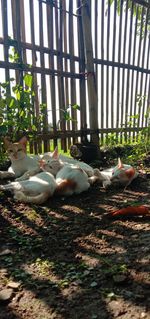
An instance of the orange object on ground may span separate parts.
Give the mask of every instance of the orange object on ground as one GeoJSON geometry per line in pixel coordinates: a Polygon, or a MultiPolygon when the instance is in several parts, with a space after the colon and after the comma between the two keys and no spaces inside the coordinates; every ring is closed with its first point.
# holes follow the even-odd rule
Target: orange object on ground
{"type": "Polygon", "coordinates": [[[129,206],[125,208],[123,208],[121,209],[110,213],[110,216],[114,217],[119,216],[136,215],[134,216],[139,215],[145,215],[150,214],[149,209],[147,207],[140,205],[142,206],[129,206]]]}

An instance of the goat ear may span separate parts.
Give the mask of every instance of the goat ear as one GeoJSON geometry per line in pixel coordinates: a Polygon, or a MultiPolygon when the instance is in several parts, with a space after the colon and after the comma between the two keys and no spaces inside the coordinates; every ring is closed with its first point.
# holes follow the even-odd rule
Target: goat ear
{"type": "Polygon", "coordinates": [[[118,168],[121,169],[124,167],[124,166],[120,158],[118,158],[118,168]]]}
{"type": "Polygon", "coordinates": [[[10,145],[11,144],[12,144],[8,139],[7,137],[4,137],[4,146],[6,150],[10,145]]]}
{"type": "Polygon", "coordinates": [[[25,135],[24,137],[22,137],[19,141],[19,143],[26,147],[27,141],[27,139],[25,135]]]}
{"type": "Polygon", "coordinates": [[[56,145],[56,147],[53,153],[52,152],[52,156],[54,159],[58,159],[59,156],[58,151],[58,147],[56,145]]]}
{"type": "Polygon", "coordinates": [[[132,166],[131,168],[127,169],[125,172],[126,176],[130,179],[129,180],[133,178],[135,174],[135,170],[132,166]]]}

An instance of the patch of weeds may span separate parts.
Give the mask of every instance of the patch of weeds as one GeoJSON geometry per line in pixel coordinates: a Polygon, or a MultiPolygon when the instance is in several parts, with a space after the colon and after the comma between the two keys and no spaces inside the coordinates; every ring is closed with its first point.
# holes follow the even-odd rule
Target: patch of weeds
{"type": "Polygon", "coordinates": [[[102,264],[102,270],[104,274],[116,275],[117,274],[123,274],[127,273],[128,269],[126,264],[113,264],[112,260],[111,260],[107,258],[102,258],[100,255],[100,258],[99,258],[102,264]]]}
{"type": "Polygon", "coordinates": [[[113,266],[112,262],[105,261],[104,263],[108,266],[106,268],[105,266],[103,267],[102,268],[103,273],[109,275],[113,276],[117,274],[123,274],[127,273],[128,269],[127,270],[127,265],[123,264],[119,265],[115,264],[113,266]]]}
{"type": "Polygon", "coordinates": [[[22,234],[21,235],[20,230],[12,228],[11,227],[8,231],[10,235],[11,239],[13,239],[22,249],[26,249],[31,250],[36,247],[37,248],[41,248],[43,245],[42,237],[34,238],[36,237],[25,235],[27,234],[22,234]]]}
{"type": "Polygon", "coordinates": [[[9,269],[14,267],[14,265],[22,263],[23,257],[23,256],[18,254],[14,254],[10,256],[7,256],[9,255],[3,256],[2,255],[1,259],[5,266],[7,266],[8,269],[9,267],[9,269]]]}
{"type": "Polygon", "coordinates": [[[23,280],[23,281],[27,279],[29,276],[29,274],[25,273],[22,269],[18,268],[14,269],[12,272],[12,276],[17,279],[19,280],[23,280]]]}
{"type": "Polygon", "coordinates": [[[84,263],[78,264],[71,264],[61,263],[59,264],[57,263],[54,268],[54,272],[58,275],[61,271],[62,278],[63,277],[59,284],[62,287],[64,287],[69,285],[69,283],[76,281],[80,284],[85,283],[87,280],[88,278],[88,284],[89,282],[89,276],[90,278],[90,282],[92,279],[92,273],[93,267],[90,267],[84,263]]]}
{"type": "Polygon", "coordinates": [[[37,258],[35,262],[35,264],[37,267],[40,273],[40,274],[45,275],[49,275],[50,270],[53,270],[54,266],[54,262],[49,261],[48,259],[44,260],[40,259],[42,258],[37,258]]]}
{"type": "Polygon", "coordinates": [[[38,288],[38,283],[34,281],[34,280],[29,273],[25,272],[23,269],[19,268],[14,267],[16,268],[14,269],[12,269],[11,273],[11,277],[25,285],[30,286],[33,288],[36,287],[34,288],[38,288]]]}
{"type": "Polygon", "coordinates": [[[2,256],[1,258],[1,262],[6,266],[8,267],[6,268],[10,268],[13,267],[15,261],[14,260],[14,256],[2,256]]]}
{"type": "Polygon", "coordinates": [[[29,218],[28,219],[32,221],[36,221],[37,218],[39,218],[39,214],[34,210],[30,210],[32,211],[28,211],[25,215],[29,218]]]}

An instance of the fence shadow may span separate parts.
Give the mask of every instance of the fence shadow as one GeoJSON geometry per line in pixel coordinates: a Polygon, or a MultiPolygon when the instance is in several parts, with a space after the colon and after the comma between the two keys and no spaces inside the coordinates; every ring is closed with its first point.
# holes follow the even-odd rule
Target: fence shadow
{"type": "MultiPolygon", "coordinates": [[[[132,310],[144,311],[148,310],[147,301],[150,284],[148,280],[149,266],[147,259],[150,248],[148,234],[148,220],[144,218],[138,218],[122,220],[111,220],[106,217],[107,210],[114,208],[118,203],[113,200],[119,201],[119,196],[125,200],[129,194],[115,193],[107,193],[96,186],[86,193],[68,198],[51,198],[44,207],[30,206],[16,203],[9,197],[4,196],[0,206],[1,212],[0,218],[1,232],[0,242],[2,250],[9,249],[11,254],[0,256],[1,267],[7,270],[7,280],[20,281],[21,289],[14,294],[18,300],[18,314],[10,316],[10,311],[13,306],[13,299],[5,313],[11,318],[19,318],[19,314],[24,311],[28,317],[35,315],[34,309],[42,309],[41,316],[35,316],[39,318],[60,318],[114,318],[114,311],[111,307],[113,302],[120,302],[123,307],[130,304],[132,310]],[[119,275],[124,276],[121,282],[114,278],[119,275]]],[[[130,200],[138,199],[139,195],[131,192],[130,200]]],[[[2,287],[6,286],[6,278],[2,278],[2,287]]]]}

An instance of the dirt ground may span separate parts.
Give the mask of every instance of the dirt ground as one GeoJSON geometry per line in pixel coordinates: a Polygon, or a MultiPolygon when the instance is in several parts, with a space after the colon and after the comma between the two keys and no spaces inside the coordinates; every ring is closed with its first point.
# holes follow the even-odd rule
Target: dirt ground
{"type": "Polygon", "coordinates": [[[10,194],[0,193],[0,263],[1,267],[0,282],[0,319],[110,319],[114,318],[125,319],[135,318],[133,319],[150,318],[150,216],[127,217],[115,219],[110,218],[108,213],[116,209],[130,205],[140,204],[150,206],[150,178],[146,178],[139,178],[125,191],[121,188],[116,188],[104,190],[101,185],[95,185],[87,192],[83,193],[79,196],[73,196],[69,198],[52,198],[43,206],[30,206],[15,202],[10,194]]]}

